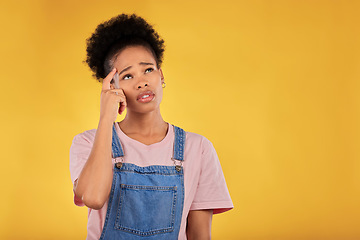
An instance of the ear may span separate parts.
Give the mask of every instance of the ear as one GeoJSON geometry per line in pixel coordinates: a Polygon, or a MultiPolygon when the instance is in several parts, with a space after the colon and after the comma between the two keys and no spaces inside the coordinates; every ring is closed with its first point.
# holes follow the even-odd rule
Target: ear
{"type": "Polygon", "coordinates": [[[161,68],[159,68],[159,70],[161,78],[161,83],[163,84],[165,80],[164,81],[164,76],[161,68]]]}

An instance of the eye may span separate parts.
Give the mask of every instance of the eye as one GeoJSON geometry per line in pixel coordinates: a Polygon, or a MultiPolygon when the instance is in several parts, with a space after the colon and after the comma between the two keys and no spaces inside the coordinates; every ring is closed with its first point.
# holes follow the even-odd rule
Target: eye
{"type": "Polygon", "coordinates": [[[145,73],[151,72],[155,70],[152,68],[147,68],[145,71],[145,73]]]}
{"type": "Polygon", "coordinates": [[[126,75],[121,79],[126,80],[127,80],[131,78],[132,78],[132,76],[128,74],[126,75]]]}

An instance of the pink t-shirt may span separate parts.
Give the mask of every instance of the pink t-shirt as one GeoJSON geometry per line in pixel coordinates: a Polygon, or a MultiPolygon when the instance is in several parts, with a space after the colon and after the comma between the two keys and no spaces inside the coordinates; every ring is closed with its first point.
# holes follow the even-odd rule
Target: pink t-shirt
{"type": "MultiPolygon", "coordinates": [[[[182,218],[179,235],[179,240],[186,240],[186,229],[187,217],[190,210],[213,209],[214,214],[225,212],[233,208],[233,206],[218,157],[212,143],[203,136],[190,132],[186,132],[186,140],[183,166],[184,172],[184,204],[182,218]]],[[[150,145],[146,145],[129,137],[123,133],[118,124],[115,124],[117,133],[120,139],[124,152],[124,162],[135,164],[142,167],[152,165],[175,165],[171,159],[173,155],[174,133],[173,127],[169,124],[168,133],[162,141],[150,145]]],[[[70,151],[70,167],[71,179],[73,184],[78,177],[91,151],[95,136],[96,129],[92,129],[79,134],[74,137],[70,151]]],[[[92,240],[99,239],[103,228],[108,204],[107,201],[100,210],[89,209],[87,231],[88,229],[87,240],[92,240]]],[[[74,203],[79,206],[85,206],[80,199],[74,196],[74,203]]]]}

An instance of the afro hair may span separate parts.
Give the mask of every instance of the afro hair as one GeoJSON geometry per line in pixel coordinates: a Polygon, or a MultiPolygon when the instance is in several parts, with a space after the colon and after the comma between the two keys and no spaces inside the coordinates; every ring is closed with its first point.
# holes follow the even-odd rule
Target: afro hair
{"type": "Polygon", "coordinates": [[[122,14],[98,25],[94,33],[87,40],[87,57],[85,61],[93,72],[93,76],[100,82],[111,70],[113,68],[111,60],[119,51],[128,46],[141,45],[147,47],[154,55],[158,68],[160,68],[162,63],[164,49],[165,51],[164,41],[153,28],[153,27],[142,18],[134,14],[130,15],[122,14]]]}

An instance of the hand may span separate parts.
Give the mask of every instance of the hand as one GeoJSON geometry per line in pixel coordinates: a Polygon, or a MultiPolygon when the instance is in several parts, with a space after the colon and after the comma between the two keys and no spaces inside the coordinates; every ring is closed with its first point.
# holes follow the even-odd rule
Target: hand
{"type": "Polygon", "coordinates": [[[126,102],[126,98],[122,89],[121,88],[117,89],[114,89],[114,88],[110,83],[114,76],[116,72],[116,68],[115,68],[104,78],[103,82],[100,103],[100,120],[115,122],[117,117],[117,113],[122,114],[122,113],[125,109],[127,105],[126,102]]]}

